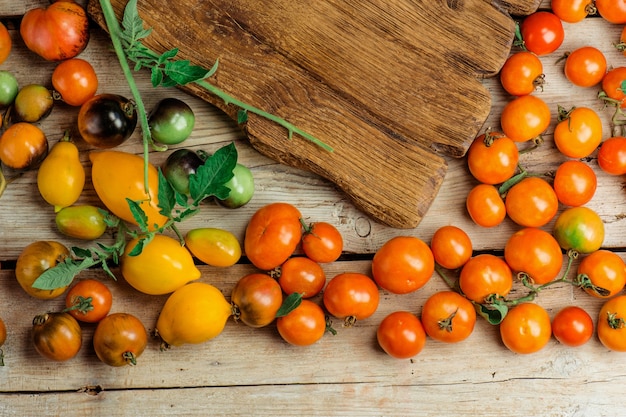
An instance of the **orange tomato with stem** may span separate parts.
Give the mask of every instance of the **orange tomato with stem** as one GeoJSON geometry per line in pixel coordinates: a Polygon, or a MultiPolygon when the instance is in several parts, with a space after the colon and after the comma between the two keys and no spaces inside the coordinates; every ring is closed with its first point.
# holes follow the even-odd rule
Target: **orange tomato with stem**
{"type": "Polygon", "coordinates": [[[600,341],[607,349],[620,352],[626,352],[626,295],[618,295],[605,301],[600,310],[597,322],[597,334],[600,341]]]}
{"type": "Polygon", "coordinates": [[[513,282],[513,277],[511,269],[504,260],[492,254],[484,253],[475,256],[466,262],[461,271],[459,278],[459,285],[462,292],[468,299],[477,303],[484,303],[488,297],[492,296],[501,297],[506,297],[512,288],[513,282]]]}
{"type": "Polygon", "coordinates": [[[577,107],[567,110],[559,106],[559,114],[554,132],[554,140],[555,144],[561,153],[571,158],[585,158],[595,151],[602,141],[603,135],[602,121],[597,113],[590,108],[584,107],[577,107]]]}
{"type": "Polygon", "coordinates": [[[515,232],[508,239],[504,249],[504,257],[506,262],[514,272],[523,273],[528,276],[531,282],[535,284],[545,284],[555,279],[560,272],[563,264],[563,255],[560,247],[557,241],[550,233],[538,228],[524,228],[515,232]]]}
{"type": "Polygon", "coordinates": [[[626,283],[626,265],[620,256],[613,252],[605,249],[600,249],[585,256],[578,265],[577,276],[576,280],[586,293],[598,298],[609,298],[614,296],[618,293],[623,290],[626,283]]]}
{"type": "Polygon", "coordinates": [[[307,346],[315,343],[322,338],[326,331],[327,326],[326,317],[322,308],[317,304],[304,298],[297,307],[286,315],[278,317],[276,323],[277,329],[281,337],[290,344],[297,346],[307,346]]]}
{"type": "MultiPolygon", "coordinates": [[[[601,97],[606,101],[610,102],[622,108],[626,107],[625,99],[626,99],[625,89],[626,77],[626,66],[620,66],[609,69],[602,79],[601,84],[602,91],[607,97],[601,97]]],[[[626,52],[626,39],[622,39],[622,43],[625,47],[626,52]]]]}
{"type": "Polygon", "coordinates": [[[98,78],[92,65],[87,61],[80,58],[74,58],[63,61],[57,65],[52,74],[52,84],[55,91],[66,104],[73,106],[80,106],[96,94],[98,87],[98,78]]]}
{"type": "Polygon", "coordinates": [[[500,81],[502,86],[506,92],[514,96],[528,95],[541,88],[545,82],[545,76],[543,72],[543,64],[537,55],[528,51],[520,51],[509,56],[500,70],[500,81]]]}
{"type": "Polygon", "coordinates": [[[595,13],[594,5],[592,0],[552,0],[550,3],[550,7],[553,13],[564,22],[571,23],[577,23],[582,21],[589,15],[595,13]]]}
{"type": "Polygon", "coordinates": [[[308,225],[302,221],[304,229],[301,245],[304,252],[308,257],[317,262],[324,263],[328,263],[336,261],[343,251],[343,237],[337,228],[332,224],[325,222],[314,222],[308,225]]]}
{"type": "Polygon", "coordinates": [[[427,299],[422,308],[421,319],[425,330],[428,335],[435,340],[447,343],[458,343],[468,338],[473,332],[476,321],[476,310],[473,304],[466,298],[455,291],[438,291],[432,295],[427,299]]]}
{"type": "Polygon", "coordinates": [[[357,320],[362,320],[371,317],[377,310],[379,303],[380,297],[378,288],[373,280],[366,275],[360,273],[348,272],[344,272],[333,277],[328,283],[323,293],[323,303],[327,311],[333,316],[339,319],[344,319],[344,324],[348,327],[352,326],[357,320]]]}
{"type": "Polygon", "coordinates": [[[519,152],[516,143],[509,138],[498,132],[488,132],[477,137],[470,146],[466,155],[468,167],[472,175],[479,181],[486,184],[498,184],[504,182],[513,176],[517,168],[519,157],[519,152]]]}

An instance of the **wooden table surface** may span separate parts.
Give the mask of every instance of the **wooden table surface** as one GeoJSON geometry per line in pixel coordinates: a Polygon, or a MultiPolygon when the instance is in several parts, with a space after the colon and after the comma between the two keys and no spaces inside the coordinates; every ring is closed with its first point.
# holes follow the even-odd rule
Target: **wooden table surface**
{"type": "MultiPolygon", "coordinates": [[[[31,321],[35,314],[60,308],[63,300],[42,301],[27,296],[17,284],[12,267],[22,248],[36,240],[57,240],[69,245],[85,245],[62,237],[53,226],[54,214],[37,193],[35,172],[27,172],[10,184],[0,201],[0,315],[8,326],[8,340],[3,347],[6,365],[0,369],[0,415],[97,415],[120,416],[197,415],[437,416],[441,415],[474,416],[530,415],[539,416],[622,416],[625,403],[622,384],[626,382],[626,355],[606,350],[595,336],[583,347],[569,348],[552,339],[542,351],[528,355],[513,354],[502,344],[497,328],[480,319],[470,339],[452,346],[429,339],[421,354],[407,361],[390,358],[378,347],[375,337],[377,325],[389,312],[406,309],[419,315],[423,302],[434,292],[448,288],[436,274],[420,291],[406,295],[394,295],[381,290],[381,305],[374,316],[346,329],[337,323],[338,335],[327,335],[311,347],[299,348],[283,343],[274,325],[256,330],[230,320],[221,336],[202,345],[189,345],[162,352],[153,339],[135,367],[111,368],[99,362],[90,343],[93,326],[84,326],[84,346],[76,358],[64,363],[53,363],[38,356],[29,339],[31,321]]],[[[476,251],[500,254],[508,238],[518,227],[508,220],[496,228],[486,229],[473,225],[464,208],[465,196],[473,183],[463,159],[449,159],[450,168],[441,189],[427,215],[416,229],[404,230],[385,227],[358,211],[343,194],[318,176],[278,164],[254,151],[236,125],[213,107],[176,89],[153,89],[145,72],[135,74],[147,107],[170,95],[185,100],[195,111],[197,125],[185,147],[210,151],[234,141],[242,163],[252,169],[257,190],[250,204],[235,211],[207,204],[199,215],[182,224],[181,231],[197,227],[219,227],[232,231],[241,241],[247,221],[256,209],[270,202],[285,201],[296,205],[309,221],[327,221],[338,227],[346,241],[343,260],[323,266],[328,278],[345,271],[370,273],[371,257],[386,240],[399,235],[417,236],[427,242],[439,227],[453,223],[469,233],[476,251]]],[[[542,58],[547,84],[537,95],[546,100],[555,113],[557,105],[593,107],[602,115],[608,138],[610,113],[596,98],[597,88],[586,89],[569,86],[562,74],[562,63],[555,62],[563,52],[590,43],[605,52],[610,66],[626,65],[626,59],[611,46],[620,38],[621,26],[608,24],[596,17],[574,25],[566,25],[566,40],[559,52],[542,58]]],[[[626,222],[623,178],[602,174],[593,156],[588,161],[598,174],[598,190],[588,206],[599,212],[607,230],[604,246],[626,256],[626,222]]],[[[0,69],[12,70],[21,84],[48,83],[54,64],[43,62],[25,49],[15,29],[24,10],[48,3],[44,0],[0,1],[0,15],[12,31],[14,50],[0,69]]],[[[81,56],[94,64],[100,80],[99,92],[130,94],[104,32],[94,28],[89,46],[81,56]]],[[[166,296],[141,295],[122,280],[107,281],[114,294],[113,311],[134,313],[152,330],[166,296]]],[[[564,283],[544,291],[536,300],[553,316],[560,308],[574,304],[583,307],[596,319],[602,301],[564,283]]],[[[552,171],[564,159],[552,144],[555,116],[541,148],[522,156],[521,164],[534,172],[552,171]]],[[[201,265],[202,280],[214,284],[228,296],[237,280],[255,268],[243,262],[224,270],[201,265]]],[[[75,123],[77,110],[59,104],[41,125],[53,144],[75,123]]],[[[493,110],[485,126],[498,126],[500,110],[509,99],[495,79],[483,80],[493,95],[493,110]]],[[[141,154],[139,130],[120,150],[141,154]]],[[[98,203],[89,181],[79,202],[98,203]]],[[[103,272],[95,269],[80,276],[109,280],[103,272]]],[[[168,154],[152,153],[153,163],[162,163],[168,154]]],[[[88,168],[87,145],[80,143],[83,161],[88,168]]],[[[514,292],[522,291],[521,284],[515,283],[514,292]]]]}

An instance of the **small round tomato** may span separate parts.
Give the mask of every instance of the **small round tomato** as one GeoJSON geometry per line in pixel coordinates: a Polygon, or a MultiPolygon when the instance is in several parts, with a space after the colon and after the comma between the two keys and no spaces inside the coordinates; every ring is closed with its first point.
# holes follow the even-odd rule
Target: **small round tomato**
{"type": "Polygon", "coordinates": [[[594,325],[591,316],[583,309],[577,306],[569,306],[560,310],[554,317],[551,324],[553,334],[556,340],[567,346],[576,347],[584,344],[593,336],[594,325]]]}
{"type": "Polygon", "coordinates": [[[468,194],[466,201],[466,208],[472,220],[478,225],[484,227],[493,227],[499,225],[506,218],[506,211],[505,204],[499,193],[498,189],[495,186],[481,183],[472,188],[468,194]]]}
{"type": "Polygon", "coordinates": [[[421,318],[424,329],[428,336],[436,340],[447,343],[457,343],[466,339],[472,334],[476,321],[476,311],[473,304],[469,300],[458,293],[453,291],[439,291],[430,296],[423,305],[422,309],[421,318]]]}
{"type": "Polygon", "coordinates": [[[620,256],[615,253],[608,250],[600,249],[585,256],[578,265],[577,274],[577,280],[582,288],[589,294],[595,297],[602,298],[610,298],[623,290],[626,283],[626,265],[620,256]]]}
{"type": "Polygon", "coordinates": [[[326,282],[326,276],[324,271],[320,264],[307,257],[291,257],[280,266],[279,273],[278,282],[285,294],[299,293],[304,298],[310,298],[320,293],[326,282]]]}
{"type": "Polygon", "coordinates": [[[377,329],[377,340],[381,348],[390,356],[397,359],[408,359],[417,355],[421,352],[426,342],[426,334],[423,326],[420,320],[413,314],[407,311],[397,311],[389,314],[382,320],[377,329]]]}
{"type": "Polygon", "coordinates": [[[436,230],[432,237],[430,246],[435,262],[445,268],[450,269],[456,269],[462,267],[472,255],[473,249],[472,241],[466,232],[460,228],[452,225],[445,225],[436,230]]]}
{"type": "Polygon", "coordinates": [[[79,324],[74,317],[67,313],[46,313],[41,315],[37,315],[33,320],[32,333],[32,341],[37,352],[44,357],[56,361],[66,361],[76,356],[82,345],[82,332],[79,324]]]}
{"type": "Polygon", "coordinates": [[[544,308],[537,304],[526,302],[518,305],[510,309],[500,324],[500,332],[503,343],[507,348],[513,352],[521,354],[528,354],[536,352],[542,349],[549,341],[552,334],[550,316],[544,308]]]}
{"type": "Polygon", "coordinates": [[[419,238],[411,236],[397,236],[387,241],[375,254],[372,261],[372,268],[373,278],[380,287],[395,294],[406,294],[422,288],[430,279],[434,271],[434,259],[433,254],[429,246],[419,238]]]}
{"type": "Polygon", "coordinates": [[[238,162],[233,170],[233,177],[223,185],[231,190],[230,191],[227,198],[221,200],[217,198],[217,201],[220,205],[231,209],[235,209],[243,206],[250,202],[254,194],[255,188],[253,174],[249,168],[239,163],[238,162]]]}
{"type": "Polygon", "coordinates": [[[8,127],[0,137],[0,161],[7,167],[18,170],[24,170],[38,166],[48,153],[48,141],[43,131],[38,127],[32,124],[24,122],[18,122],[8,127]]]}
{"type": "Polygon", "coordinates": [[[322,308],[317,304],[309,300],[305,299],[301,301],[300,305],[286,315],[277,318],[276,326],[281,337],[290,344],[297,346],[307,346],[313,344],[322,338],[326,331],[326,317],[322,308]]]}
{"type": "Polygon", "coordinates": [[[221,267],[228,267],[237,263],[241,256],[241,246],[237,238],[229,231],[217,228],[196,228],[187,232],[184,239],[187,249],[197,258],[204,263],[212,266],[221,267]]]}
{"type": "Polygon", "coordinates": [[[545,11],[537,11],[524,18],[519,27],[524,46],[528,50],[540,56],[549,54],[557,50],[563,42],[564,38],[564,30],[562,22],[555,14],[545,11]]]}
{"type": "Polygon", "coordinates": [[[315,222],[308,225],[304,225],[304,232],[301,243],[304,253],[313,260],[320,263],[328,263],[336,261],[343,251],[343,237],[337,228],[332,224],[325,222],[315,222]]]}
{"type": "Polygon", "coordinates": [[[249,260],[258,268],[264,270],[271,270],[279,266],[293,254],[302,237],[301,213],[296,207],[288,203],[277,202],[266,205],[257,210],[250,219],[246,228],[244,242],[244,251],[249,260]]]}
{"type": "Polygon", "coordinates": [[[574,250],[580,253],[592,253],[601,248],[604,239],[605,231],[603,221],[596,212],[585,206],[569,208],[563,211],[556,219],[552,233],[561,247],[566,250],[574,250]]]}
{"type": "Polygon", "coordinates": [[[72,58],[57,65],[52,74],[52,83],[53,87],[56,92],[64,102],[71,106],[80,106],[96,94],[98,87],[98,77],[93,67],[88,61],[78,58],[72,58]]]}
{"type": "Polygon", "coordinates": [[[626,352],[626,295],[618,295],[607,300],[602,306],[599,313],[597,324],[597,334],[600,341],[605,347],[611,350],[621,352],[626,352]]]}
{"type": "Polygon", "coordinates": [[[131,314],[125,313],[112,313],[99,321],[93,335],[93,344],[97,357],[105,364],[116,367],[127,365],[136,365],[138,359],[144,351],[147,345],[148,339],[148,334],[143,324],[138,318],[131,314]]]}
{"type": "Polygon", "coordinates": [[[15,98],[19,91],[19,85],[17,80],[14,74],[6,70],[0,70],[0,106],[3,107],[8,106],[13,103],[15,98]]]}
{"type": "Polygon", "coordinates": [[[615,24],[622,24],[626,23],[626,0],[595,0],[595,4],[598,14],[603,18],[609,22],[615,24]]]}
{"type": "Polygon", "coordinates": [[[511,187],[506,195],[505,204],[507,215],[516,223],[521,226],[528,227],[541,227],[551,221],[558,211],[558,199],[552,186],[545,180],[539,177],[526,177],[518,183],[511,187]]]}
{"type": "Polygon", "coordinates": [[[545,81],[545,76],[543,73],[543,64],[537,55],[528,51],[521,51],[511,55],[505,62],[500,71],[500,81],[502,86],[506,92],[514,96],[518,96],[527,95],[542,87],[545,81]]]}
{"type": "MultiPolygon", "coordinates": [[[[606,95],[609,100],[608,101],[612,100],[614,104],[622,108],[626,108],[626,95],[624,89],[624,84],[626,81],[626,66],[612,67],[604,76],[601,83],[602,90],[606,95]]],[[[625,30],[626,32],[626,25],[625,30]]]]}
{"type": "Polygon", "coordinates": [[[594,170],[587,164],[579,160],[569,160],[564,162],[557,168],[553,183],[553,188],[559,201],[564,205],[574,207],[581,206],[589,202],[594,195],[597,187],[597,177],[594,170]]]}
{"type": "Polygon", "coordinates": [[[523,142],[538,138],[549,126],[551,118],[550,109],[544,100],[533,95],[526,95],[515,98],[507,103],[502,110],[500,120],[502,130],[505,135],[516,142],[523,142]]]}
{"type": "Polygon", "coordinates": [[[59,242],[53,241],[35,241],[24,248],[21,252],[16,262],[15,273],[17,281],[27,294],[39,299],[51,299],[59,296],[68,288],[66,286],[54,289],[46,290],[32,287],[34,283],[44,272],[62,262],[70,255],[69,249],[59,242]]]}
{"type": "Polygon", "coordinates": [[[565,62],[564,71],[566,78],[573,84],[580,87],[591,87],[599,84],[606,73],[607,69],[607,63],[606,58],[600,50],[591,46],[586,46],[577,49],[568,54],[565,62]]]}
{"type": "Polygon", "coordinates": [[[336,318],[345,319],[345,325],[349,327],[357,320],[365,319],[373,315],[376,311],[378,307],[380,297],[378,288],[373,280],[365,274],[346,272],[334,276],[328,283],[323,293],[323,303],[327,311],[336,318]]]}
{"type": "Polygon", "coordinates": [[[552,0],[550,3],[550,7],[553,13],[563,21],[569,23],[576,23],[585,19],[589,14],[593,14],[595,9],[594,10],[593,0],[552,0]]]}
{"type": "Polygon", "coordinates": [[[603,141],[598,151],[597,156],[598,164],[603,171],[611,175],[621,175],[626,174],[626,137],[618,136],[613,136],[603,141]]]}
{"type": "Polygon", "coordinates": [[[487,297],[495,295],[495,296],[504,297],[510,292],[513,282],[513,277],[511,269],[504,260],[492,254],[484,253],[475,256],[469,259],[462,268],[459,278],[459,285],[462,292],[468,299],[477,303],[484,303],[487,297]]]}
{"type": "Polygon", "coordinates": [[[513,176],[517,168],[519,159],[519,152],[516,144],[514,141],[500,133],[494,132],[488,132],[477,137],[470,146],[466,155],[469,171],[479,182],[487,184],[498,184],[504,182],[513,176]]]}
{"type": "Polygon", "coordinates": [[[98,148],[106,149],[115,147],[121,144],[129,138],[134,131],[137,123],[137,116],[136,105],[130,100],[120,95],[114,94],[99,94],[93,96],[82,104],[78,114],[78,129],[81,136],[87,143],[98,148]]]}
{"type": "Polygon", "coordinates": [[[161,100],[157,103],[148,116],[148,122],[152,137],[157,142],[169,145],[179,144],[188,138],[191,134],[195,125],[195,116],[193,111],[189,105],[183,101],[173,97],[169,97],[161,100]]]}
{"type": "Polygon", "coordinates": [[[0,64],[4,63],[10,54],[12,47],[12,40],[8,30],[4,24],[0,22],[0,64]]]}
{"type": "Polygon", "coordinates": [[[576,107],[570,110],[565,110],[559,106],[559,115],[557,124],[554,131],[554,140],[555,144],[561,153],[571,158],[585,158],[595,151],[602,141],[602,121],[597,113],[592,109],[585,107],[576,107]]]}
{"type": "Polygon", "coordinates": [[[34,123],[43,119],[50,114],[54,106],[54,100],[52,92],[45,86],[37,84],[30,84],[21,88],[18,92],[15,98],[11,114],[15,121],[34,123]]]}
{"type": "Polygon", "coordinates": [[[504,256],[507,263],[514,272],[522,272],[528,276],[533,283],[538,284],[544,284],[555,279],[561,270],[563,263],[563,256],[560,246],[554,237],[549,233],[541,229],[535,228],[524,228],[511,235],[506,244],[504,250],[504,256]]]}
{"type": "Polygon", "coordinates": [[[235,310],[235,319],[240,320],[248,326],[257,328],[266,326],[273,322],[279,309],[283,303],[282,289],[275,279],[266,274],[258,273],[253,273],[240,278],[232,291],[231,300],[235,310]]]}
{"type": "Polygon", "coordinates": [[[172,152],[167,158],[161,168],[164,176],[176,191],[187,196],[189,195],[189,178],[191,174],[195,174],[198,168],[205,163],[200,153],[189,149],[180,148],[172,152]]]}
{"type": "Polygon", "coordinates": [[[112,294],[108,287],[103,283],[95,279],[82,279],[70,288],[66,295],[65,302],[66,307],[64,311],[70,314],[79,321],[90,323],[96,323],[108,315],[112,305],[112,294]]]}

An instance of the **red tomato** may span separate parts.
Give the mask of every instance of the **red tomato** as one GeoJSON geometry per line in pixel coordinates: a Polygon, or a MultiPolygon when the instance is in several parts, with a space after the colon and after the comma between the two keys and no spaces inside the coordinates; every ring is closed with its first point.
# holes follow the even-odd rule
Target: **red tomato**
{"type": "Polygon", "coordinates": [[[606,58],[600,50],[591,46],[585,46],[575,50],[568,54],[565,62],[564,71],[566,78],[573,84],[580,87],[591,87],[596,85],[601,82],[607,70],[607,63],[606,58]]]}
{"type": "Polygon", "coordinates": [[[448,225],[443,226],[436,230],[432,237],[430,246],[435,262],[447,269],[456,269],[462,267],[472,255],[473,248],[471,239],[463,230],[456,226],[448,225]]]}
{"type": "Polygon", "coordinates": [[[507,263],[500,258],[491,254],[485,253],[474,256],[466,262],[461,271],[459,278],[459,285],[462,292],[468,299],[477,303],[484,303],[488,297],[493,295],[504,297],[510,292],[513,282],[513,278],[511,270],[507,263]]]}
{"type": "Polygon", "coordinates": [[[357,320],[365,319],[373,315],[378,308],[380,295],[377,287],[374,281],[364,274],[347,272],[338,274],[329,281],[323,294],[323,302],[326,309],[333,316],[340,319],[345,319],[345,325],[350,326],[357,320]]]}
{"type": "Polygon", "coordinates": [[[527,95],[542,87],[545,81],[545,76],[543,73],[543,64],[537,55],[531,52],[525,51],[521,51],[511,55],[505,62],[500,71],[500,81],[502,86],[506,92],[514,96],[518,96],[527,95]]]}
{"type": "Polygon", "coordinates": [[[549,315],[545,309],[537,304],[526,302],[518,305],[510,309],[500,324],[500,332],[502,340],[506,347],[513,352],[521,354],[528,354],[536,352],[542,349],[549,341],[551,337],[551,323],[549,315]]]}
{"type": "Polygon", "coordinates": [[[585,206],[569,208],[563,211],[556,219],[552,233],[563,249],[568,250],[572,249],[580,253],[591,253],[597,251],[601,246],[604,240],[604,225],[602,220],[596,212],[585,206]]]}
{"type": "Polygon", "coordinates": [[[544,100],[533,95],[526,95],[515,98],[507,103],[502,111],[500,121],[502,130],[505,135],[516,142],[523,142],[538,138],[549,126],[551,118],[550,109],[544,100]]]}
{"type": "MultiPolygon", "coordinates": [[[[606,73],[601,82],[602,90],[606,95],[605,100],[606,101],[622,108],[626,108],[625,82],[626,84],[626,66],[613,67],[606,73]]],[[[626,25],[625,27],[625,39],[626,37],[626,25]]]]}
{"type": "Polygon", "coordinates": [[[548,223],[556,214],[558,210],[558,199],[554,190],[550,184],[545,180],[539,177],[528,177],[511,187],[506,195],[505,204],[507,214],[516,224],[526,227],[541,227],[548,223]]]}
{"type": "Polygon", "coordinates": [[[283,263],[280,268],[280,273],[278,281],[284,293],[289,294],[296,293],[301,294],[303,298],[310,298],[320,293],[326,282],[326,277],[323,269],[320,264],[306,257],[292,257],[283,263]]]}
{"type": "Polygon", "coordinates": [[[280,307],[281,307],[283,300],[281,287],[275,279],[266,274],[256,273],[251,273],[239,279],[232,291],[231,297],[231,301],[235,308],[235,319],[240,320],[248,326],[257,328],[266,326],[273,322],[280,307]]]}
{"type": "Polygon", "coordinates": [[[568,346],[575,347],[583,345],[592,337],[594,328],[593,321],[590,315],[583,309],[577,306],[568,306],[559,311],[552,320],[552,332],[555,338],[561,343],[568,346]]]}
{"type": "Polygon", "coordinates": [[[588,15],[593,13],[594,9],[593,0],[551,0],[550,6],[553,13],[563,21],[569,23],[576,23],[585,19],[588,15]]]}
{"type": "Polygon", "coordinates": [[[98,87],[98,79],[94,69],[89,62],[79,58],[73,58],[62,62],[54,69],[52,76],[52,83],[55,90],[61,97],[64,102],[72,106],[80,106],[95,95],[98,87]]]}
{"type": "Polygon", "coordinates": [[[467,153],[467,161],[470,172],[476,179],[482,183],[489,184],[498,184],[504,182],[513,176],[517,168],[519,159],[519,152],[516,144],[514,141],[500,133],[494,132],[488,132],[477,137],[470,146],[467,153]]]}
{"type": "Polygon", "coordinates": [[[581,206],[589,202],[594,195],[597,187],[597,177],[594,170],[587,164],[579,160],[570,160],[562,163],[556,171],[553,183],[553,187],[559,201],[565,205],[574,207],[581,206]]]}
{"type": "Polygon", "coordinates": [[[611,175],[621,175],[626,174],[626,137],[618,136],[607,138],[601,145],[597,154],[598,164],[603,171],[611,175]]]}
{"type": "Polygon", "coordinates": [[[99,321],[108,315],[112,305],[112,294],[108,287],[100,281],[93,279],[82,279],[70,288],[66,295],[65,302],[66,307],[65,311],[72,315],[75,319],[85,322],[94,323],[99,321]]]}
{"type": "Polygon", "coordinates": [[[561,270],[563,263],[563,256],[560,246],[554,237],[549,233],[541,229],[535,228],[524,228],[514,233],[508,240],[504,249],[504,256],[507,263],[514,272],[524,272],[530,279],[532,283],[539,284],[544,284],[553,280],[557,277],[561,270]]]}
{"type": "Polygon", "coordinates": [[[558,122],[554,131],[554,140],[555,144],[561,153],[571,158],[585,158],[595,151],[602,141],[602,121],[596,112],[590,108],[582,107],[574,108],[568,111],[559,107],[559,113],[558,122]]]}
{"type": "Polygon", "coordinates": [[[301,215],[299,210],[291,204],[278,202],[266,205],[255,212],[247,225],[244,240],[244,248],[246,256],[257,268],[264,270],[271,270],[281,265],[293,254],[302,236],[302,226],[300,222],[301,215]]]}
{"type": "Polygon", "coordinates": [[[419,238],[410,236],[398,236],[387,241],[375,254],[372,261],[372,271],[374,280],[382,288],[396,294],[406,294],[422,288],[430,279],[434,271],[434,259],[433,254],[429,246],[419,238]]]}
{"type": "Polygon", "coordinates": [[[594,252],[584,257],[578,265],[577,280],[585,291],[592,296],[600,298],[610,298],[623,290],[626,283],[626,265],[620,256],[613,252],[601,249],[594,252]]]}
{"type": "Polygon", "coordinates": [[[390,356],[399,359],[407,359],[418,355],[422,350],[426,341],[426,335],[422,324],[418,318],[412,313],[405,311],[398,311],[391,313],[382,320],[377,329],[377,340],[381,348],[390,356]]]}
{"type": "Polygon", "coordinates": [[[343,239],[341,234],[334,225],[325,222],[315,222],[306,226],[302,238],[302,248],[305,254],[314,261],[321,263],[327,263],[337,261],[343,250],[343,239]]]}
{"type": "Polygon", "coordinates": [[[313,344],[322,338],[326,330],[326,318],[324,312],[320,306],[309,300],[305,299],[301,301],[300,305],[286,315],[277,318],[277,329],[281,337],[290,344],[298,346],[305,346],[313,344]]]}
{"type": "Polygon", "coordinates": [[[564,29],[561,21],[555,14],[545,11],[537,11],[527,16],[520,24],[520,31],[523,42],[526,49],[540,56],[549,54],[557,50],[561,45],[564,39],[564,29]]]}
{"type": "Polygon", "coordinates": [[[478,184],[469,192],[466,201],[466,208],[473,221],[478,225],[484,227],[493,227],[499,225],[506,218],[506,211],[505,204],[499,193],[498,189],[495,186],[487,184],[478,184]]]}
{"type": "Polygon", "coordinates": [[[441,291],[433,294],[427,299],[422,308],[421,318],[424,329],[428,336],[436,340],[447,343],[457,343],[468,338],[473,332],[476,320],[476,311],[473,304],[469,300],[458,293],[453,291],[441,291]]]}
{"type": "Polygon", "coordinates": [[[626,352],[626,295],[618,295],[607,300],[602,306],[599,313],[597,325],[597,334],[600,341],[605,347],[611,350],[621,352],[626,352]]]}
{"type": "Polygon", "coordinates": [[[609,22],[615,24],[622,24],[626,23],[626,0],[595,0],[595,4],[598,14],[603,18],[609,22]]]}

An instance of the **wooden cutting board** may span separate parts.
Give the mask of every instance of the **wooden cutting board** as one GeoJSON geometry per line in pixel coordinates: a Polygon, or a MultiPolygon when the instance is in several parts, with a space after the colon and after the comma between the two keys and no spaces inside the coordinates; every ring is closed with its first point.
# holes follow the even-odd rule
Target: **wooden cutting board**
{"type": "MultiPolygon", "coordinates": [[[[153,32],[144,44],[159,53],[176,47],[180,49],[178,57],[209,68],[219,59],[219,70],[209,81],[234,97],[282,117],[333,147],[333,152],[326,151],[296,135],[289,141],[285,129],[263,118],[250,114],[245,129],[252,146],[262,153],[282,163],[312,171],[334,183],[350,197],[356,206],[382,223],[399,228],[417,227],[436,195],[447,170],[446,157],[462,157],[490,112],[491,98],[478,79],[496,74],[508,56],[514,35],[514,22],[503,7],[517,14],[528,14],[537,8],[540,1],[514,0],[496,7],[488,0],[275,0],[268,2],[253,0],[180,0],[172,3],[159,0],[139,0],[139,15],[153,32]]],[[[220,108],[236,120],[237,110],[194,84],[184,88],[220,108]]],[[[98,0],[89,0],[88,10],[93,19],[104,27],[98,0]]],[[[127,0],[111,0],[120,20],[127,0]]]]}

